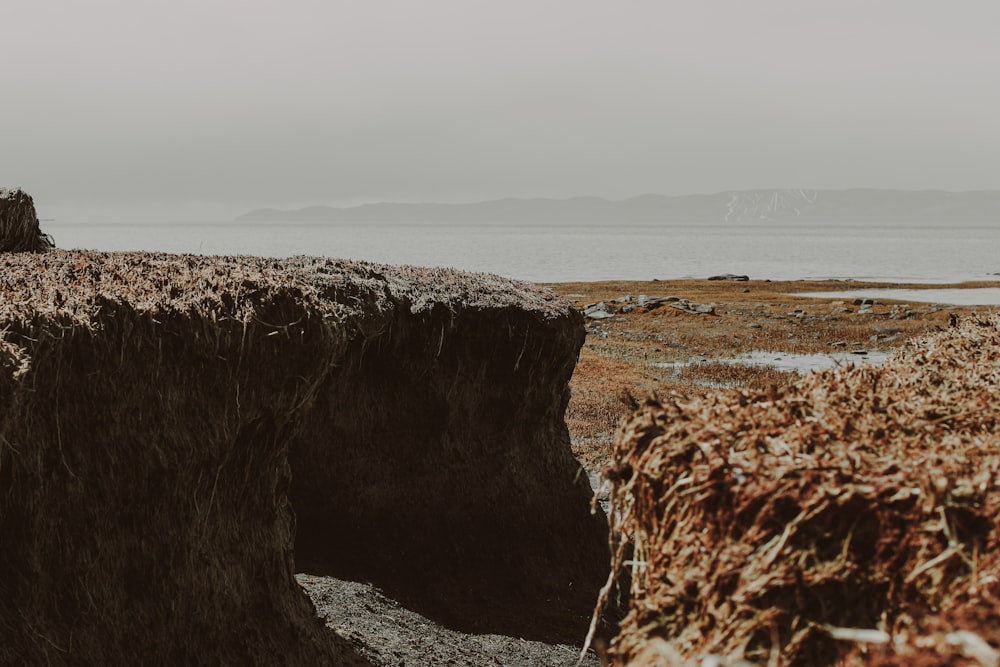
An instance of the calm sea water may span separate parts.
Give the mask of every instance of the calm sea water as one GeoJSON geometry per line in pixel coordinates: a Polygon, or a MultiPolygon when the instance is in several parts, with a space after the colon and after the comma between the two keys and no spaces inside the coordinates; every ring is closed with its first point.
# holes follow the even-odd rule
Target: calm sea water
{"type": "Polygon", "coordinates": [[[445,224],[229,223],[120,224],[43,223],[43,229],[54,236],[58,247],[103,250],[141,250],[207,254],[247,254],[281,257],[303,254],[391,263],[452,267],[542,282],[579,280],[701,278],[720,273],[746,274],[755,279],[789,280],[810,278],[873,279],[898,282],[957,282],[1000,278],[1000,221],[992,225],[822,225],[745,223],[737,225],[583,225],[515,224],[499,226],[445,224]]]}

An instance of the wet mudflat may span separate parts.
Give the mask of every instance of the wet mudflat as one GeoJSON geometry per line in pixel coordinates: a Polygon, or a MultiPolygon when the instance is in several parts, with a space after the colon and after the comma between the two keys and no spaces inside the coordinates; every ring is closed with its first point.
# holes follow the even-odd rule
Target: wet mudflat
{"type": "Polygon", "coordinates": [[[675,362],[655,362],[651,365],[656,368],[673,369],[672,379],[683,380],[686,375],[691,377],[695,385],[708,388],[735,388],[743,385],[744,381],[738,377],[728,380],[711,380],[713,364],[726,364],[751,368],[773,369],[779,372],[803,375],[813,371],[818,371],[850,365],[882,365],[889,357],[891,353],[881,350],[858,349],[850,352],[804,353],[764,351],[754,351],[729,358],[721,357],[717,358],[701,357],[691,361],[675,362]],[[706,369],[705,379],[698,379],[699,371],[706,369]]]}
{"type": "Polygon", "coordinates": [[[970,306],[1000,306],[1000,288],[981,287],[977,288],[930,288],[918,289],[914,288],[892,288],[849,290],[845,292],[807,292],[800,295],[815,298],[828,298],[875,299],[970,306]]]}

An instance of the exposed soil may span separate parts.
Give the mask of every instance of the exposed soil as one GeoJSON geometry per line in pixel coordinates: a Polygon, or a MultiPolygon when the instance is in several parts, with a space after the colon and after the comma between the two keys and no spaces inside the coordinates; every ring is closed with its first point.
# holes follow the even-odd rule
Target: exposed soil
{"type": "Polygon", "coordinates": [[[583,335],[581,316],[548,290],[492,276],[311,258],[282,259],[52,251],[44,253],[0,253],[0,620],[0,664],[363,664],[363,660],[342,637],[325,629],[293,575],[302,570],[368,579],[443,626],[475,634],[501,633],[554,643],[576,642],[585,634],[594,597],[608,573],[606,523],[589,509],[590,487],[571,454],[563,414],[569,398],[568,383],[583,335]]]}

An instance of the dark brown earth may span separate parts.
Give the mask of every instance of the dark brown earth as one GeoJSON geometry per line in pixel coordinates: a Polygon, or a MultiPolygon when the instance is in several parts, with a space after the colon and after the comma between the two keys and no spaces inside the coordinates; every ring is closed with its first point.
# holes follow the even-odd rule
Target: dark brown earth
{"type": "Polygon", "coordinates": [[[381,330],[354,339],[323,385],[293,440],[290,459],[293,473],[292,500],[297,516],[296,564],[302,572],[370,581],[430,618],[462,631],[500,633],[546,641],[579,642],[596,586],[608,571],[598,556],[606,554],[601,517],[579,516],[580,501],[590,493],[586,477],[578,477],[563,419],[574,362],[583,337],[579,317],[563,303],[551,301],[559,316],[543,320],[523,305],[494,309],[442,306],[440,301],[418,310],[405,302],[377,323],[381,330]],[[553,494],[553,483],[567,491],[553,494]]]}
{"type": "MultiPolygon", "coordinates": [[[[571,455],[564,420],[568,382],[583,334],[581,316],[549,291],[495,277],[304,258],[287,260],[51,251],[0,255],[0,595],[0,664],[346,664],[365,660],[350,641],[325,629],[292,574],[299,571],[369,580],[444,628],[557,643],[579,642],[608,567],[605,520],[589,513],[590,486],[571,455]]],[[[402,664],[426,664],[418,646],[402,664]]]]}

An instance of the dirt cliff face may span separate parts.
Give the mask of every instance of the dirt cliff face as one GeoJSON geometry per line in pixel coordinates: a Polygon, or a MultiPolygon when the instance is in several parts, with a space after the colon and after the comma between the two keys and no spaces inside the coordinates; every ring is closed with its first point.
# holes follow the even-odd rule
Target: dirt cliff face
{"type": "Polygon", "coordinates": [[[42,255],[0,255],[0,600],[0,664],[155,663],[361,664],[350,648],[322,626],[292,575],[297,569],[335,572],[377,581],[443,618],[503,630],[522,614],[537,614],[551,631],[566,630],[586,609],[603,577],[606,549],[601,522],[587,512],[587,488],[576,472],[562,419],[569,377],[583,333],[570,307],[542,290],[490,277],[308,259],[276,260],[52,251],[42,255]]]}
{"type": "Polygon", "coordinates": [[[328,377],[292,446],[293,500],[300,523],[295,556],[303,571],[370,580],[439,622],[468,632],[498,632],[547,640],[576,641],[584,635],[595,592],[606,570],[594,556],[607,551],[600,518],[580,515],[581,502],[590,494],[587,480],[572,457],[563,417],[568,399],[568,384],[584,333],[578,314],[541,301],[526,309],[509,294],[495,307],[486,291],[469,305],[445,298],[419,302],[400,284],[390,279],[388,297],[394,304],[377,333],[352,339],[342,362],[328,377]]]}

